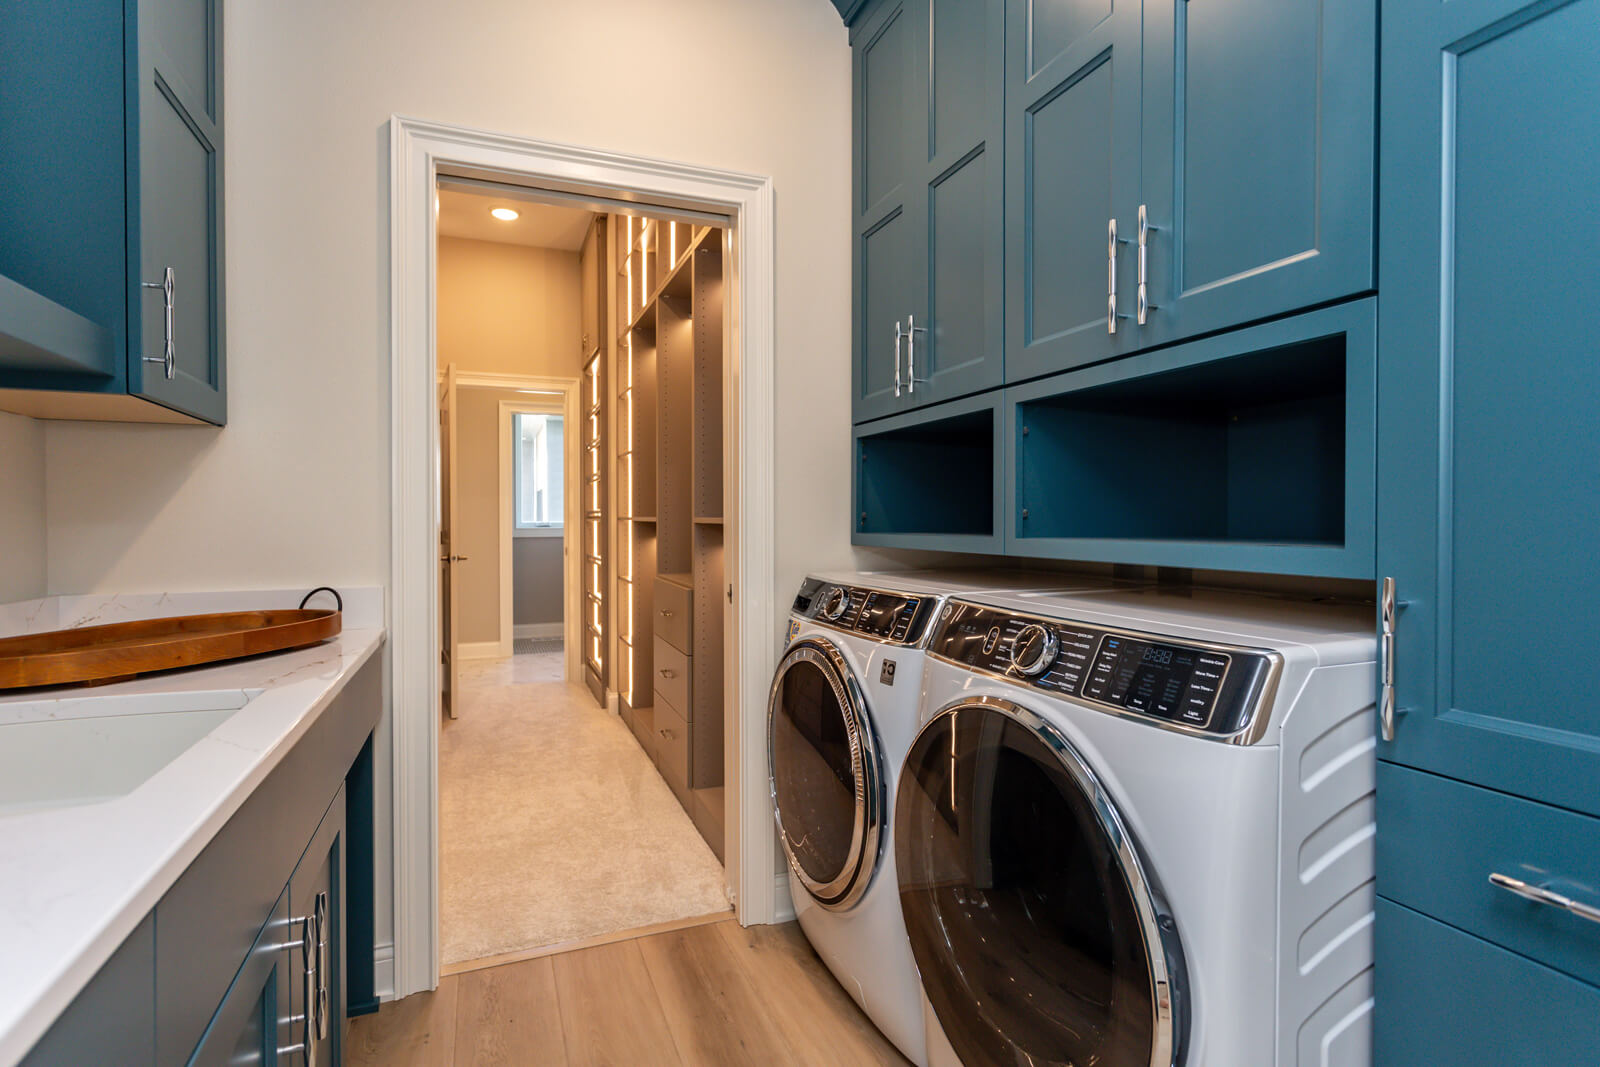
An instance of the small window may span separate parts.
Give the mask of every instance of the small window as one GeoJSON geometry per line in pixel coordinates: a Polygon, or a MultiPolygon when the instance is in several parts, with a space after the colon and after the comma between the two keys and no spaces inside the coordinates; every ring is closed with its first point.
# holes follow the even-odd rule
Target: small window
{"type": "Polygon", "coordinates": [[[516,413],[513,422],[514,480],[514,524],[517,531],[560,531],[563,524],[564,483],[563,474],[563,419],[560,415],[525,413],[516,413]]]}

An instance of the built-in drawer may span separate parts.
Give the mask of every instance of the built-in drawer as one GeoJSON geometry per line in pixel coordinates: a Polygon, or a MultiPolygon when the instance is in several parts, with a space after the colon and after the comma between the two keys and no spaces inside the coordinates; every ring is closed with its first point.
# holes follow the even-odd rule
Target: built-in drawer
{"type": "Polygon", "coordinates": [[[654,763],[656,756],[653,707],[632,708],[629,724],[640,746],[654,763]]]}
{"type": "Polygon", "coordinates": [[[671,705],[682,720],[692,721],[692,706],[690,702],[690,658],[657,636],[654,642],[654,688],[657,695],[657,704],[664,700],[671,705]]]}
{"type": "Polygon", "coordinates": [[[1386,762],[1379,762],[1377,778],[1378,829],[1376,845],[1379,895],[1593,984],[1600,984],[1600,924],[1557,906],[1535,902],[1490,882],[1493,873],[1552,890],[1593,907],[1600,907],[1600,820],[1386,762]]]}
{"type": "Polygon", "coordinates": [[[692,636],[693,630],[693,593],[691,589],[673,581],[658,577],[655,584],[654,601],[654,634],[685,654],[693,654],[692,636]]]}
{"type": "MultiPolygon", "coordinates": [[[[1374,989],[1371,1050],[1375,1067],[1421,1067],[1425,1065],[1571,1065],[1600,1063],[1600,990],[1380,897],[1376,904],[1374,989]]],[[[1365,1041],[1343,1058],[1338,1048],[1301,1048],[1300,1063],[1365,1062],[1365,1041]]],[[[1365,1027],[1345,1026],[1344,1034],[1359,1042],[1365,1027]]]]}
{"type": "Polygon", "coordinates": [[[655,708],[654,725],[656,748],[656,765],[683,807],[688,810],[691,803],[689,788],[689,757],[690,725],[668,704],[659,701],[655,708]]]}

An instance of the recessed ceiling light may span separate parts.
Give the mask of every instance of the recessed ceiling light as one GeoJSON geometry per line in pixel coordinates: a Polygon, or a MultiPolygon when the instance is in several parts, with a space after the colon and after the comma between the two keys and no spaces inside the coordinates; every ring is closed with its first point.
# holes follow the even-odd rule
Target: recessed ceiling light
{"type": "Polygon", "coordinates": [[[495,218],[502,221],[513,221],[519,217],[519,213],[513,209],[502,207],[491,209],[490,214],[495,218]]]}

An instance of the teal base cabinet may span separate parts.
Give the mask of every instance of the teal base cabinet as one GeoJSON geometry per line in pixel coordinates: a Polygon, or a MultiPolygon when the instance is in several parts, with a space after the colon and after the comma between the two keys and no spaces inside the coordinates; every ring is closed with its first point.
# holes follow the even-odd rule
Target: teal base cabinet
{"type": "MultiPolygon", "coordinates": [[[[24,1067],[80,1067],[85,1063],[225,1065],[244,1063],[301,1067],[342,1063],[344,1024],[351,987],[369,996],[372,986],[370,846],[352,848],[349,814],[370,812],[371,771],[361,767],[381,710],[381,663],[374,658],[355,675],[305,735],[238,810],[23,1061],[24,1067]],[[367,887],[365,897],[348,891],[356,885],[367,887]],[[352,802],[363,789],[369,797],[352,802]]],[[[371,833],[370,817],[362,813],[355,831],[371,833]]]]}
{"type": "Polygon", "coordinates": [[[0,266],[0,409],[42,417],[223,424],[226,417],[226,374],[223,337],[223,158],[220,0],[87,0],[69,4],[0,4],[0,266]],[[17,335],[52,338],[44,344],[6,342],[17,335]]]}
{"type": "Polygon", "coordinates": [[[1381,1063],[1446,1062],[1569,1064],[1600,1062],[1600,926],[1562,904],[1600,909],[1600,717],[1591,681],[1600,580],[1593,557],[1600,540],[1600,487],[1591,458],[1600,439],[1600,365],[1593,353],[1600,326],[1600,218],[1592,204],[1600,157],[1600,0],[1463,0],[1446,4],[1389,4],[1384,8],[1381,55],[1379,464],[1377,574],[1393,581],[1393,607],[1377,620],[1393,641],[1379,706],[1392,710],[1392,729],[1379,746],[1376,1052],[1381,1063]]]}
{"type": "Polygon", "coordinates": [[[1373,562],[1375,307],[1366,299],[1006,389],[1005,554],[1016,556],[1349,578],[1371,578],[1373,562]]]}

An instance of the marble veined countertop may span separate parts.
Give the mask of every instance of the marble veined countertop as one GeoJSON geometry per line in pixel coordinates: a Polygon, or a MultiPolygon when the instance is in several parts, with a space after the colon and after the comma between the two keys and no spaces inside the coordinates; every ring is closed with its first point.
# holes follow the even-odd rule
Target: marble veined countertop
{"type": "MultiPolygon", "coordinates": [[[[382,589],[340,589],[345,599],[344,630],[338,637],[310,648],[155,675],[97,688],[32,690],[0,697],[0,747],[9,727],[27,730],[53,720],[175,712],[208,713],[221,721],[134,790],[114,798],[66,806],[0,810],[0,1066],[19,1061],[351,679],[384,642],[382,589]]],[[[303,590],[49,598],[0,607],[0,636],[147,617],[296,606],[303,590]]]]}

